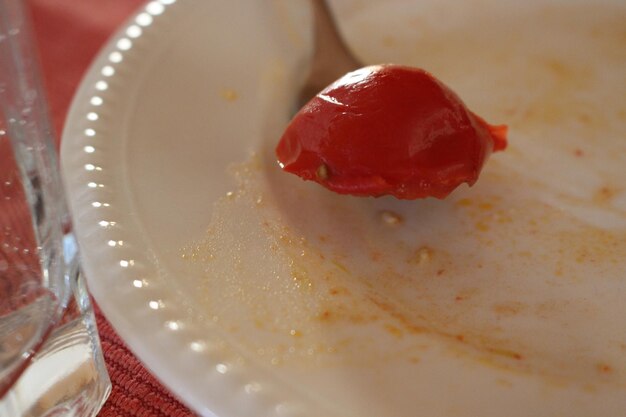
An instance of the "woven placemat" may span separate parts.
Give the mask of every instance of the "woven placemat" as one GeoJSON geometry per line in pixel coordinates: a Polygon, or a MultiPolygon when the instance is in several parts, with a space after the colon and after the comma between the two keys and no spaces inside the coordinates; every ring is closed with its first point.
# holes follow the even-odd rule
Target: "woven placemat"
{"type": "Polygon", "coordinates": [[[107,367],[112,383],[112,391],[110,396],[98,416],[103,417],[195,417],[195,414],[191,412],[175,398],[146,370],[132,353],[127,348],[101,312],[96,308],[96,318],[107,367]]]}

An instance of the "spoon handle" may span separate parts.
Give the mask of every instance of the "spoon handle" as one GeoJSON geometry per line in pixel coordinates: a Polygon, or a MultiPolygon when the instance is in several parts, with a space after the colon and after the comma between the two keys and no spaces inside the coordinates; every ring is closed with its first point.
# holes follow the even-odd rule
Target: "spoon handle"
{"type": "Polygon", "coordinates": [[[363,66],[352,54],[342,37],[333,17],[327,0],[310,0],[314,18],[314,50],[309,77],[305,85],[301,90],[298,99],[298,108],[305,104],[318,92],[344,74],[363,66]]]}

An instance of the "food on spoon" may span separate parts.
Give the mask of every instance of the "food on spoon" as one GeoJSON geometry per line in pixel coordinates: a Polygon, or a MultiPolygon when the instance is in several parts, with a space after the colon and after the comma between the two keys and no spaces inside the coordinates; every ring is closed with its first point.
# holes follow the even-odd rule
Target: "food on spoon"
{"type": "Polygon", "coordinates": [[[462,183],[474,184],[490,152],[506,149],[506,126],[492,126],[468,109],[456,94],[426,71],[420,69],[396,65],[378,65],[367,67],[348,73],[315,96],[295,115],[283,135],[276,149],[279,165],[286,171],[297,175],[306,180],[312,180],[337,193],[359,196],[375,196],[392,195],[401,199],[413,199],[429,197],[444,198],[462,183]]]}

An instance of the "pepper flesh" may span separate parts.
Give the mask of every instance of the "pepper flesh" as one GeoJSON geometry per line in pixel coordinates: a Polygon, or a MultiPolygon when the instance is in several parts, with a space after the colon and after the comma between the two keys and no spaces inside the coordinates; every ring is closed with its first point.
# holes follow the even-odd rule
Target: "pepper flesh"
{"type": "Polygon", "coordinates": [[[492,126],[470,111],[455,93],[427,72],[420,69],[395,65],[379,65],[360,69],[347,74],[316,95],[295,115],[282,136],[276,150],[279,164],[286,171],[297,175],[306,180],[312,180],[337,193],[359,196],[375,196],[392,195],[401,199],[413,199],[429,197],[444,198],[462,183],[474,184],[488,156],[494,151],[503,150],[506,146],[506,126],[492,126]]]}

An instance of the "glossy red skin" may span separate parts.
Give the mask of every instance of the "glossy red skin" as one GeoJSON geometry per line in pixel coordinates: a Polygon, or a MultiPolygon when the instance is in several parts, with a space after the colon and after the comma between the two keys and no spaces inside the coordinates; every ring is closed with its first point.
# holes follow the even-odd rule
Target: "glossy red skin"
{"type": "Polygon", "coordinates": [[[306,180],[313,180],[335,192],[360,196],[373,196],[392,195],[401,199],[413,199],[429,197],[444,198],[462,183],[474,184],[490,152],[506,148],[506,126],[489,126],[482,118],[469,111],[457,95],[427,72],[419,69],[394,65],[383,65],[364,68],[348,74],[321,92],[298,112],[287,128],[276,149],[279,163],[284,170],[295,174],[306,180]]]}

